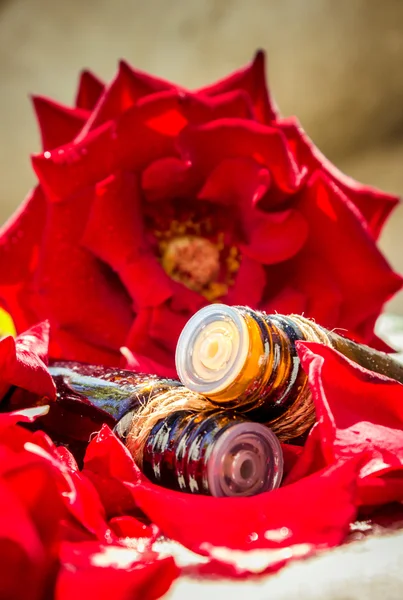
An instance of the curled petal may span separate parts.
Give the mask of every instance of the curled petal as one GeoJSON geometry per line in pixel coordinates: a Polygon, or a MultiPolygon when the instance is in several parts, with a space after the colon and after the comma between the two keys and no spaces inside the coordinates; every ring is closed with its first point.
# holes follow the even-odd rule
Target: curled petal
{"type": "Polygon", "coordinates": [[[219,119],[228,118],[251,119],[253,115],[253,111],[248,96],[241,91],[228,92],[212,98],[181,90],[173,89],[169,91],[160,92],[146,97],[139,101],[138,106],[154,113],[145,121],[149,127],[167,135],[176,136],[188,124],[198,125],[219,119]]]}
{"type": "Polygon", "coordinates": [[[365,506],[376,506],[389,505],[396,502],[402,503],[403,499],[403,469],[401,466],[397,468],[392,468],[376,477],[369,476],[362,479],[359,486],[359,504],[365,506]]]}
{"type": "Polygon", "coordinates": [[[184,198],[194,192],[195,184],[190,162],[189,164],[176,157],[169,157],[163,158],[152,163],[145,169],[142,175],[141,187],[147,200],[151,202],[168,201],[177,198],[184,198]]]}
{"type": "Polygon", "coordinates": [[[116,160],[114,156],[115,147],[113,133],[113,127],[112,123],[107,123],[93,131],[80,141],[74,141],[51,151],[47,151],[42,154],[34,155],[32,159],[33,168],[49,199],[56,202],[67,198],[81,188],[106,178],[115,168],[116,160]]]}
{"type": "Polygon", "coordinates": [[[46,396],[50,401],[55,399],[55,385],[46,367],[48,354],[49,334],[49,322],[44,322],[32,328],[19,336],[16,341],[11,335],[0,340],[0,382],[3,393],[11,385],[17,386],[41,396],[46,396]]]}
{"type": "Polygon", "coordinates": [[[237,71],[231,75],[216,83],[198,90],[198,93],[213,96],[232,90],[244,90],[250,97],[252,101],[257,119],[263,123],[268,123],[277,118],[277,108],[273,100],[270,96],[266,83],[265,60],[265,51],[259,50],[256,54],[251,64],[237,71]]]}
{"type": "Polygon", "coordinates": [[[243,157],[241,158],[235,158],[223,159],[211,173],[208,177],[198,195],[201,200],[206,200],[229,206],[237,206],[243,211],[242,217],[249,217],[248,210],[255,206],[266,193],[270,187],[271,179],[269,170],[251,158],[243,157]]]}
{"type": "Polygon", "coordinates": [[[104,477],[109,477],[118,479],[122,481],[134,483],[139,479],[139,471],[126,447],[122,443],[105,424],[98,434],[91,441],[87,449],[84,461],[84,466],[86,470],[96,473],[104,477]]]}
{"type": "MultiPolygon", "coordinates": [[[[205,122],[225,118],[254,119],[254,109],[250,98],[246,91],[239,89],[211,96],[203,97],[197,93],[192,95],[204,109],[198,122],[205,122]]],[[[197,121],[190,116],[189,121],[194,124],[197,121]]]]}
{"type": "Polygon", "coordinates": [[[277,129],[254,122],[237,119],[222,119],[203,126],[185,128],[179,136],[178,141],[179,148],[184,158],[191,161],[205,178],[222,160],[232,158],[252,158],[270,171],[275,184],[281,191],[289,194],[297,191],[303,182],[306,175],[304,171],[300,171],[288,147],[286,137],[277,129]]]}
{"type": "Polygon", "coordinates": [[[279,212],[265,213],[261,211],[255,211],[254,216],[253,223],[249,232],[249,243],[240,245],[242,252],[251,258],[263,264],[269,264],[278,263],[289,259],[296,255],[304,245],[308,236],[308,223],[299,211],[292,209],[279,212]]]}

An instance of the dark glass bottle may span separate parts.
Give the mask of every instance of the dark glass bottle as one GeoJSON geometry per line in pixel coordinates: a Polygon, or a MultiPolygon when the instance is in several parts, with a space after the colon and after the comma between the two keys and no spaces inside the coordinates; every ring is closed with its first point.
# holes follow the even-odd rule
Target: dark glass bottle
{"type": "MultiPolygon", "coordinates": [[[[149,433],[144,448],[141,467],[149,479],[166,487],[186,492],[219,496],[248,496],[274,489],[280,485],[283,471],[283,459],[281,446],[277,438],[266,426],[248,421],[243,417],[232,412],[216,409],[199,412],[184,410],[176,411],[156,423],[149,433]]],[[[129,413],[115,426],[115,432],[124,442],[132,420],[129,413]]]]}
{"type": "MultiPolygon", "coordinates": [[[[220,496],[235,495],[250,495],[278,487],[281,481],[283,464],[281,447],[276,437],[267,427],[257,423],[252,423],[232,412],[211,410],[202,412],[184,410],[173,412],[167,417],[156,422],[147,437],[140,466],[151,480],[164,486],[187,492],[220,496]]],[[[56,443],[67,445],[80,463],[89,440],[106,422],[124,443],[131,428],[134,415],[147,403],[170,390],[177,390],[176,398],[189,392],[179,381],[125,370],[71,362],[58,362],[50,366],[49,370],[56,384],[56,402],[51,402],[44,398],[36,398],[24,390],[16,389],[8,395],[6,410],[49,403],[50,407],[49,413],[35,422],[35,426],[47,432],[56,443]]],[[[209,402],[203,399],[205,406],[209,402]]]]}
{"type": "Polygon", "coordinates": [[[56,403],[45,397],[38,398],[31,393],[19,388],[11,389],[2,403],[2,410],[12,410],[25,407],[49,404],[50,408],[47,415],[37,420],[33,426],[44,430],[57,443],[68,447],[80,463],[84,455],[86,447],[94,434],[100,430],[104,423],[113,428],[121,417],[132,409],[137,408],[154,396],[174,387],[183,387],[179,381],[160,378],[154,375],[139,373],[117,368],[112,368],[69,361],[54,363],[48,368],[56,384],[56,403]]]}

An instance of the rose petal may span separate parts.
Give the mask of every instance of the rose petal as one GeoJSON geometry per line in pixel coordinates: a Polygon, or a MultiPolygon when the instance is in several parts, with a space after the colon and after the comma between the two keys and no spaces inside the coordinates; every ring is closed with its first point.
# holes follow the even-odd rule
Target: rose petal
{"type": "Polygon", "coordinates": [[[177,339],[187,320],[187,316],[174,313],[174,312],[163,306],[153,308],[147,307],[141,308],[137,314],[124,345],[126,346],[137,355],[148,357],[152,357],[152,360],[161,365],[166,366],[170,371],[172,368],[172,353],[175,347],[177,339]],[[165,340],[169,345],[167,349],[164,344],[165,340]]]}
{"type": "Polygon", "coordinates": [[[286,273],[281,273],[283,270],[283,265],[279,265],[274,268],[267,269],[267,285],[264,299],[260,305],[261,310],[269,314],[275,313],[284,314],[288,314],[292,313],[299,314],[306,314],[306,310],[308,302],[308,298],[304,292],[292,287],[287,285],[281,289],[281,278],[286,282],[291,282],[286,273]],[[271,276],[273,269],[276,273],[276,277],[271,276]],[[281,292],[277,292],[280,285],[281,292]]]}
{"type": "Polygon", "coordinates": [[[1,286],[1,292],[7,296],[7,287],[3,292],[4,286],[23,282],[36,269],[40,242],[45,220],[46,210],[46,203],[41,187],[35,187],[17,210],[3,226],[0,232],[0,267],[2,275],[1,286]]]}
{"type": "Polygon", "coordinates": [[[251,64],[244,68],[237,71],[231,75],[212,85],[199,89],[197,93],[215,96],[215,95],[238,89],[245,90],[252,100],[257,118],[263,123],[268,123],[277,117],[277,108],[267,89],[265,77],[265,53],[260,50],[256,54],[254,59],[251,64]]]}
{"type": "Polygon", "coordinates": [[[49,150],[70,142],[79,133],[90,114],[89,112],[79,108],[69,108],[44,97],[38,96],[32,98],[40,130],[43,150],[49,150]]]}
{"type": "Polygon", "coordinates": [[[118,538],[148,538],[151,542],[156,540],[159,534],[159,531],[157,527],[152,525],[146,525],[135,517],[130,516],[126,516],[116,517],[112,518],[109,523],[110,526],[118,538]]]}
{"type": "Polygon", "coordinates": [[[134,497],[139,506],[164,534],[196,552],[202,553],[206,544],[221,547],[244,550],[262,548],[278,548],[291,546],[295,544],[311,544],[317,548],[331,547],[340,543],[347,533],[349,524],[355,515],[356,481],[358,467],[356,462],[350,461],[307,477],[289,486],[248,498],[217,498],[174,492],[144,481],[134,486],[133,491],[134,497]]]}
{"type": "Polygon", "coordinates": [[[265,301],[264,310],[269,313],[276,312],[283,314],[293,313],[306,315],[307,317],[312,318],[325,327],[332,327],[340,322],[344,298],[336,280],[323,257],[319,253],[314,255],[308,247],[310,243],[306,242],[304,247],[293,260],[266,267],[268,284],[265,293],[265,301]],[[287,287],[281,289],[285,282],[287,287]],[[273,298],[272,293],[277,293],[273,298]]]}
{"type": "MultiPolygon", "coordinates": [[[[2,457],[0,469],[2,481],[7,485],[9,490],[18,497],[34,526],[40,541],[47,553],[54,554],[59,538],[58,523],[65,514],[63,504],[55,479],[57,472],[48,457],[33,454],[28,449],[29,441],[20,452],[13,452],[4,446],[0,447],[2,457]]],[[[14,527],[18,527],[18,522],[11,521],[14,527]]],[[[2,511],[6,516],[8,511],[2,511]]]]}
{"type": "Polygon", "coordinates": [[[106,178],[109,174],[115,170],[117,163],[115,152],[116,141],[114,137],[114,132],[113,124],[108,122],[93,131],[80,141],[74,141],[59,148],[32,156],[32,166],[47,195],[50,200],[57,202],[67,198],[81,188],[106,178]]]}
{"type": "Polygon", "coordinates": [[[132,495],[131,484],[138,480],[140,473],[129,452],[105,424],[99,433],[93,438],[88,446],[84,460],[84,474],[90,479],[97,490],[108,518],[118,515],[132,514],[138,510],[132,495]]]}
{"type": "MultiPolygon", "coordinates": [[[[49,406],[47,405],[32,407],[8,412],[0,413],[0,430],[2,437],[2,443],[9,445],[10,440],[12,436],[17,437],[19,432],[26,434],[26,430],[22,428],[15,429],[13,426],[19,423],[33,423],[38,418],[47,414],[49,410],[49,406]],[[5,429],[12,429],[11,437],[5,437],[5,429]]],[[[23,438],[25,443],[29,437],[27,438],[24,434],[23,438]]],[[[15,449],[13,445],[10,446],[15,449]]]]}
{"type": "Polygon", "coordinates": [[[256,211],[254,215],[254,223],[251,225],[249,233],[249,242],[246,244],[241,244],[240,248],[244,254],[257,261],[263,264],[269,264],[278,263],[290,259],[299,252],[304,245],[308,237],[308,232],[309,226],[307,221],[299,211],[292,209],[280,212],[264,213],[261,211],[256,211]]]}
{"type": "Polygon", "coordinates": [[[117,600],[126,600],[130,598],[139,598],[146,600],[155,600],[166,593],[175,579],[180,574],[171,556],[157,561],[155,555],[146,553],[142,554],[132,549],[109,545],[101,545],[94,543],[71,544],[65,543],[62,550],[62,567],[56,583],[55,600],[69,600],[77,594],[77,588],[82,597],[95,597],[99,600],[108,600],[112,597],[117,600]]]}
{"type": "Polygon", "coordinates": [[[359,503],[364,506],[376,506],[389,505],[394,502],[403,502],[403,468],[401,467],[396,469],[392,469],[388,472],[376,477],[369,476],[362,479],[359,484],[359,503]]]}
{"type": "Polygon", "coordinates": [[[86,135],[82,134],[71,143],[32,157],[32,165],[50,200],[60,202],[84,187],[102,180],[118,169],[141,170],[152,161],[164,156],[175,154],[172,136],[162,134],[148,127],[146,123],[159,107],[149,103],[140,107],[134,106],[117,118],[116,123],[106,122],[86,135]]]}
{"type": "Polygon", "coordinates": [[[178,198],[184,198],[194,192],[195,184],[191,164],[174,157],[163,158],[152,163],[144,170],[142,174],[141,187],[147,201],[152,202],[166,201],[178,198]]]}
{"type": "Polygon", "coordinates": [[[88,446],[84,462],[85,469],[104,476],[108,476],[119,480],[133,483],[137,481],[139,476],[139,471],[126,447],[122,443],[105,424],[99,433],[93,438],[88,446]]]}
{"type": "Polygon", "coordinates": [[[103,83],[91,72],[87,70],[81,72],[78,90],[77,92],[75,104],[79,108],[92,111],[103,92],[105,87],[103,83]]]}
{"type": "Polygon", "coordinates": [[[269,171],[251,158],[241,158],[223,159],[207,178],[201,190],[198,194],[199,199],[215,202],[229,206],[239,207],[242,211],[242,217],[248,219],[249,216],[248,211],[258,203],[260,199],[264,196],[270,187],[271,179],[269,171]]]}
{"type": "Polygon", "coordinates": [[[242,258],[238,272],[234,284],[230,289],[227,295],[223,298],[223,302],[230,305],[245,305],[258,306],[262,298],[265,287],[267,282],[266,277],[266,271],[261,263],[244,254],[242,258]]]}
{"type": "Polygon", "coordinates": [[[115,119],[126,110],[135,104],[142,97],[155,92],[172,88],[172,85],[134,70],[125,61],[120,61],[117,75],[107,87],[97,104],[82,134],[85,135],[90,131],[109,120],[115,119]]]}
{"type": "Polygon", "coordinates": [[[361,323],[372,316],[374,322],[383,305],[402,285],[402,278],[393,271],[375,244],[359,212],[355,209],[350,201],[336,186],[332,181],[323,174],[317,173],[310,181],[297,204],[298,208],[309,222],[311,234],[307,241],[307,253],[318,255],[337,285],[343,297],[340,320],[344,327],[353,331],[361,323]],[[366,302],[357,302],[361,297],[366,302]],[[356,260],[350,260],[353,255],[356,260]]]}
{"type": "MultiPolygon", "coordinates": [[[[56,562],[53,548],[46,548],[42,542],[39,531],[37,530],[29,512],[24,505],[23,500],[9,488],[5,482],[0,479],[0,550],[2,575],[0,579],[0,598],[11,598],[15,600],[24,600],[28,597],[33,600],[40,600],[43,596],[47,582],[47,578],[52,576],[56,562]],[[25,577],[20,577],[23,572],[25,577]],[[27,597],[27,589],[29,589],[29,593],[27,597]]],[[[49,524],[55,525],[49,514],[49,524]]],[[[29,483],[28,476],[25,483],[29,483]]]]}
{"type": "MultiPolygon", "coordinates": [[[[177,152],[175,148],[175,136],[160,132],[146,123],[159,116],[159,109],[158,102],[150,98],[141,105],[136,106],[128,110],[117,120],[114,134],[116,142],[115,155],[116,165],[122,168],[139,172],[152,162],[160,158],[168,156],[176,156],[177,152]]],[[[168,119],[172,116],[168,113],[168,119]]]]}
{"type": "Polygon", "coordinates": [[[142,213],[141,208],[141,199],[136,178],[133,173],[119,172],[110,176],[95,186],[95,193],[93,197],[82,237],[82,244],[98,257],[117,271],[124,265],[135,260],[144,249],[142,213]]]}
{"type": "Polygon", "coordinates": [[[55,400],[55,386],[53,380],[46,367],[48,350],[49,332],[49,322],[44,322],[32,328],[19,336],[16,341],[11,335],[0,340],[0,384],[3,394],[7,387],[14,385],[23,388],[40,396],[45,396],[50,400],[55,400]]]}
{"type": "Polygon", "coordinates": [[[17,331],[22,331],[28,328],[40,319],[35,309],[35,296],[30,280],[37,268],[40,243],[45,221],[46,209],[46,203],[41,189],[37,187],[31,193],[23,204],[1,229],[0,236],[0,270],[2,277],[0,288],[1,303],[12,316],[17,331]]]}
{"type": "Polygon", "coordinates": [[[132,352],[129,348],[124,346],[120,349],[123,359],[122,368],[144,373],[155,374],[162,377],[176,378],[177,376],[176,369],[160,364],[149,358],[132,352]]]}
{"type": "Polygon", "coordinates": [[[54,359],[69,360],[93,364],[101,364],[107,366],[116,366],[119,361],[119,354],[118,350],[103,348],[85,341],[80,336],[80,330],[75,334],[60,327],[54,327],[50,345],[50,356],[54,359]]]}
{"type": "Polygon", "coordinates": [[[104,511],[95,488],[88,478],[74,468],[72,469],[68,463],[60,461],[55,447],[51,445],[45,450],[31,442],[27,442],[24,447],[32,457],[38,457],[43,459],[53,466],[54,480],[56,485],[61,499],[71,518],[76,521],[85,529],[94,536],[101,540],[109,539],[109,529],[106,524],[104,511]]]}
{"type": "Polygon", "coordinates": [[[147,252],[129,264],[123,266],[119,271],[120,277],[131,297],[136,311],[146,307],[158,307],[172,296],[172,292],[171,280],[155,257],[151,252],[147,252]],[[147,281],[146,285],[139,283],[147,281]]]}
{"type": "Polygon", "coordinates": [[[325,468],[327,463],[323,455],[321,445],[321,433],[316,422],[309,434],[300,454],[287,475],[286,476],[283,483],[287,485],[291,484],[325,468]]]}
{"type": "Polygon", "coordinates": [[[37,284],[41,290],[41,311],[50,317],[52,324],[87,342],[106,350],[117,350],[123,343],[133,317],[129,298],[113,271],[106,268],[100,269],[99,261],[88,251],[80,245],[93,196],[91,190],[85,189],[65,203],[49,203],[47,219],[48,225],[42,241],[42,252],[40,266],[36,274],[37,284]]]}
{"type": "Polygon", "coordinates": [[[223,119],[204,125],[185,128],[178,137],[178,143],[182,156],[186,160],[190,160],[203,176],[207,176],[222,160],[232,158],[241,158],[254,159],[269,170],[277,187],[284,192],[293,193],[299,188],[305,177],[305,172],[300,171],[287,145],[286,138],[279,130],[250,121],[238,119],[223,119]]]}
{"type": "Polygon", "coordinates": [[[346,358],[335,350],[320,344],[298,342],[298,349],[303,367],[308,375],[317,414],[322,456],[328,465],[338,460],[345,460],[358,455],[363,457],[360,474],[361,479],[381,475],[388,469],[403,469],[403,386],[395,381],[367,370],[346,358]]]}
{"type": "Polygon", "coordinates": [[[241,89],[235,89],[222,93],[217,93],[217,95],[202,97],[198,92],[191,96],[198,101],[198,103],[204,107],[204,114],[197,120],[189,113],[189,120],[191,123],[202,122],[206,122],[226,118],[254,119],[254,108],[247,92],[241,89]]]}
{"type": "Polygon", "coordinates": [[[396,196],[391,194],[387,194],[369,186],[362,185],[352,178],[347,176],[336,168],[320,151],[312,142],[308,136],[303,130],[296,118],[286,119],[277,121],[277,125],[286,136],[298,160],[298,164],[307,166],[312,171],[319,170],[334,181],[337,186],[357,207],[364,217],[373,236],[377,239],[387,218],[400,199],[396,196]]]}

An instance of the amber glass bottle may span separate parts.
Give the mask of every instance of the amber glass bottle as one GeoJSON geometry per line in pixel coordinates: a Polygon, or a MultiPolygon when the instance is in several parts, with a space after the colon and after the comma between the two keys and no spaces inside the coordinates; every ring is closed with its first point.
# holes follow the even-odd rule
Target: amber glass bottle
{"type": "Polygon", "coordinates": [[[254,311],[247,307],[230,307],[225,305],[213,304],[198,311],[187,323],[179,338],[176,354],[176,368],[182,383],[190,389],[204,395],[221,407],[230,408],[247,414],[250,419],[266,423],[284,440],[296,438],[304,434],[313,424],[315,417],[307,379],[298,359],[295,342],[299,340],[315,340],[328,344],[364,367],[393,378],[403,383],[403,366],[388,355],[351,341],[298,316],[268,315],[262,312],[254,311]]]}

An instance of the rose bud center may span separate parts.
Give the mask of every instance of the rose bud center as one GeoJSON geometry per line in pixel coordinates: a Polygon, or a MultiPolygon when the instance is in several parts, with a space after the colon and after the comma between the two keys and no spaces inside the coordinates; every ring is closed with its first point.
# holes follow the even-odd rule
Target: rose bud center
{"type": "Polygon", "coordinates": [[[220,252],[216,245],[206,238],[194,236],[184,236],[171,239],[167,244],[162,256],[162,265],[167,273],[174,279],[182,283],[191,289],[200,293],[212,283],[216,281],[220,272],[220,252]]]}

